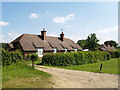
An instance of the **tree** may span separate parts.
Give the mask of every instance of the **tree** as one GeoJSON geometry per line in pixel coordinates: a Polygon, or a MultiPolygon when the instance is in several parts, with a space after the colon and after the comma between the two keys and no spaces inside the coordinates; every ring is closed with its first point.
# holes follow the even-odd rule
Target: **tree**
{"type": "Polygon", "coordinates": [[[95,33],[93,33],[89,35],[86,40],[86,45],[90,51],[94,51],[99,49],[98,48],[99,42],[98,44],[99,40],[97,38],[95,33]]]}
{"type": "Polygon", "coordinates": [[[78,40],[77,43],[79,45],[84,49],[86,45],[86,40],[82,39],[83,40],[78,40]]]}
{"type": "Polygon", "coordinates": [[[34,69],[34,60],[35,62],[38,58],[38,55],[35,53],[34,53],[30,55],[30,59],[32,60],[32,66],[34,69]]]}
{"type": "Polygon", "coordinates": [[[6,43],[0,43],[0,47],[4,48],[6,51],[8,44],[6,43]]]}
{"type": "Polygon", "coordinates": [[[118,45],[119,44],[112,40],[109,41],[105,41],[104,44],[108,44],[113,46],[117,48],[118,45]]]}

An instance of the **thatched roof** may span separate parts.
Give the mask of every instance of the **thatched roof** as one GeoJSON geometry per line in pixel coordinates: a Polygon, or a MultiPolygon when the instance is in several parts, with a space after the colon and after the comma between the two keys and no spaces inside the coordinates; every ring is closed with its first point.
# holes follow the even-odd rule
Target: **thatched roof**
{"type": "Polygon", "coordinates": [[[21,45],[24,51],[33,51],[38,50],[35,48],[41,48],[39,47],[44,48],[45,51],[50,51],[54,49],[52,48],[56,48],[60,51],[65,49],[63,48],[67,48],[69,50],[74,50],[75,48],[79,50],[82,50],[82,48],[77,44],[68,38],[64,38],[64,42],[62,42],[59,38],[59,37],[46,36],[46,40],[45,41],[41,39],[41,36],[40,35],[28,34],[23,34],[16,39],[9,44],[12,44],[16,42],[19,42],[21,45]]]}
{"type": "Polygon", "coordinates": [[[109,45],[102,44],[100,47],[101,50],[104,51],[112,51],[117,49],[115,47],[108,44],[109,45]]]}

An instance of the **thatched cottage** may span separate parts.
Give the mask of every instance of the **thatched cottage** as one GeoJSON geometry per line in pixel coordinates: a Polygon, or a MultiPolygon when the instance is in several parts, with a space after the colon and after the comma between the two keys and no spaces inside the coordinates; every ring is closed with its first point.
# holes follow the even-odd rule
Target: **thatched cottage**
{"type": "Polygon", "coordinates": [[[40,35],[28,34],[23,34],[14,40],[10,43],[8,44],[11,51],[12,50],[22,50],[25,56],[27,56],[28,53],[37,53],[39,57],[42,57],[44,53],[50,53],[65,52],[78,51],[82,51],[82,48],[77,44],[73,41],[71,39],[67,38],[64,37],[64,33],[62,32],[60,35],[60,37],[46,36],[46,32],[44,28],[43,31],[42,30],[40,35]]]}
{"type": "Polygon", "coordinates": [[[113,51],[117,49],[111,44],[103,44],[101,45],[100,46],[99,50],[104,51],[113,51]]]}

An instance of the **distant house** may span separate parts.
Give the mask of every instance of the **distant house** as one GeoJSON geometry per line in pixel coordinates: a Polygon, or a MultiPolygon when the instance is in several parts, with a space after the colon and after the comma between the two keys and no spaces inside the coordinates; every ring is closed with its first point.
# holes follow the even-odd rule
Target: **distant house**
{"type": "Polygon", "coordinates": [[[100,46],[99,50],[104,51],[113,51],[117,49],[113,46],[109,44],[104,44],[100,45],[100,46]]]}
{"type": "Polygon", "coordinates": [[[10,43],[7,45],[9,45],[9,49],[12,50],[22,50],[25,56],[27,56],[28,53],[37,53],[39,57],[42,57],[44,53],[50,53],[65,52],[78,51],[82,51],[82,48],[77,44],[73,41],[71,39],[67,38],[64,37],[64,33],[62,32],[60,35],[60,37],[46,36],[46,32],[44,28],[42,32],[41,30],[41,35],[27,34],[23,34],[10,43]]]}

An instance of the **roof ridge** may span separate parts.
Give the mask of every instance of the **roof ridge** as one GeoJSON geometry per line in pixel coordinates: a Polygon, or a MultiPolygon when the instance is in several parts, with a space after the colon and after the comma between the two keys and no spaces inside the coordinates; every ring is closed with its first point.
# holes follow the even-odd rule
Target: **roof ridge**
{"type": "Polygon", "coordinates": [[[17,41],[19,38],[19,42],[24,34],[23,34],[21,35],[10,43],[17,41]]]}

